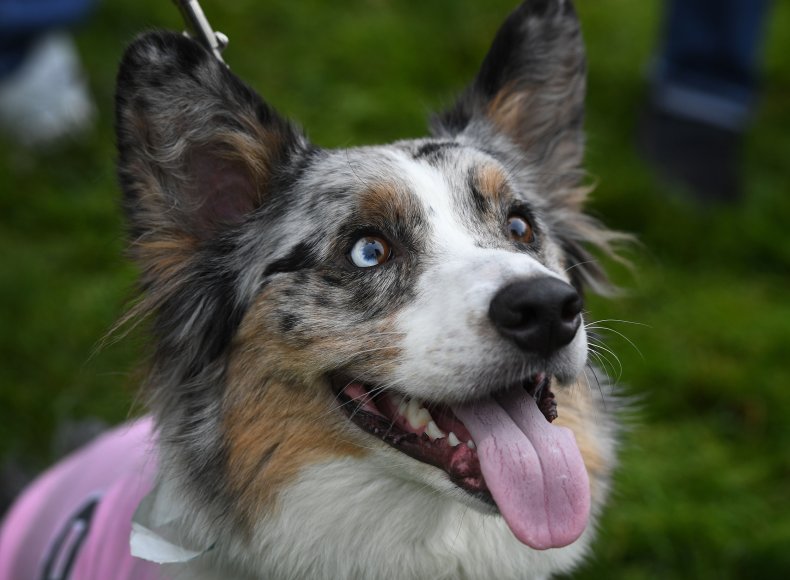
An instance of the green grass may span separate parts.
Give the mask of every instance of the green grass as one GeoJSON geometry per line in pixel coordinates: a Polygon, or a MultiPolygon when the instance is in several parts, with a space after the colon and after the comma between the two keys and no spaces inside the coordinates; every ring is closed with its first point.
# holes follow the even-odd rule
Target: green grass
{"type": "MultiPolygon", "coordinates": [[[[578,0],[589,49],[588,168],[599,184],[590,207],[611,226],[637,234],[643,244],[630,253],[637,275],[614,267],[615,278],[628,292],[617,300],[590,299],[593,318],[639,322],[609,324],[636,344],[641,354],[614,333],[608,343],[622,361],[621,382],[642,402],[626,445],[613,499],[603,520],[593,559],[573,576],[581,578],[780,578],[790,574],[790,234],[790,131],[790,4],[777,2],[771,19],[763,100],[746,148],[747,198],[729,208],[700,208],[661,184],[633,151],[634,122],[645,91],[643,71],[657,41],[660,1],[578,0]]],[[[77,37],[102,115],[96,132],[86,140],[37,156],[0,141],[0,415],[2,455],[29,457],[38,466],[48,460],[55,426],[62,420],[98,415],[114,422],[124,420],[133,404],[140,336],[95,351],[100,339],[119,316],[132,292],[135,270],[122,258],[123,239],[113,167],[112,106],[113,78],[123,46],[135,33],[153,26],[181,27],[175,8],[163,0],[103,2],[96,17],[77,37]]],[[[497,27],[516,0],[355,0],[337,4],[317,0],[203,1],[214,24],[232,37],[226,57],[232,67],[283,112],[299,120],[317,143],[327,146],[370,143],[422,135],[427,112],[449,101],[473,74],[497,27]]]]}

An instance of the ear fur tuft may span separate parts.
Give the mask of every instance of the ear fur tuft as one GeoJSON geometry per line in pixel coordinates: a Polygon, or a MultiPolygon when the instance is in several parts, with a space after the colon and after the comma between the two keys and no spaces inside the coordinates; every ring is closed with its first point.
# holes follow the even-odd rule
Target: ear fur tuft
{"type": "Polygon", "coordinates": [[[586,84],[586,58],[579,23],[570,0],[526,0],[512,13],[501,27],[472,84],[449,110],[434,117],[432,121],[433,133],[438,136],[464,136],[472,140],[490,140],[491,134],[503,135],[520,150],[521,157],[540,171],[543,189],[554,190],[577,183],[581,174],[578,170],[583,156],[583,137],[582,130],[586,84]]]}
{"type": "Polygon", "coordinates": [[[132,238],[179,239],[188,244],[215,236],[222,228],[239,223],[260,205],[277,171],[297,152],[308,147],[303,136],[199,44],[179,34],[164,32],[144,34],[133,42],[124,55],[118,76],[116,99],[116,126],[119,154],[118,167],[132,238]]]}

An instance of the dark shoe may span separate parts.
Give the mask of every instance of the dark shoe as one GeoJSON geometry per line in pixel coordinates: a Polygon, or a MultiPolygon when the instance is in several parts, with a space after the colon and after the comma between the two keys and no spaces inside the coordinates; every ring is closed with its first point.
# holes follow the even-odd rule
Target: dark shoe
{"type": "Polygon", "coordinates": [[[742,133],[682,117],[662,111],[653,106],[647,106],[640,116],[637,137],[637,145],[640,153],[661,177],[671,183],[683,187],[699,201],[704,203],[733,202],[741,198],[741,176],[740,165],[742,145],[742,133]]]}

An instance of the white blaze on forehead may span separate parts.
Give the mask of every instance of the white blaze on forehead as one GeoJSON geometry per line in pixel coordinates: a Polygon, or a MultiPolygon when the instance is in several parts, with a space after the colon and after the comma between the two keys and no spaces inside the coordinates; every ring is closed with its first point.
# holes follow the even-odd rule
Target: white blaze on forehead
{"type": "Polygon", "coordinates": [[[454,192],[447,178],[441,171],[426,163],[413,160],[405,155],[400,155],[399,163],[403,169],[403,177],[408,183],[413,194],[418,197],[424,208],[432,234],[432,242],[437,242],[438,247],[449,248],[462,252],[469,248],[475,247],[473,238],[460,214],[461,208],[459,201],[464,192],[454,192]]]}
{"type": "MultiPolygon", "coordinates": [[[[504,343],[488,317],[490,303],[497,291],[512,281],[532,277],[557,275],[530,255],[501,248],[482,248],[476,245],[470,226],[460,214],[462,196],[471,194],[465,191],[454,191],[450,182],[438,169],[403,156],[397,160],[402,170],[401,176],[423,205],[429,226],[425,254],[420,257],[423,267],[415,286],[415,299],[398,313],[397,324],[404,337],[401,343],[403,353],[394,378],[410,395],[432,399],[458,396],[459,392],[487,386],[471,384],[483,370],[504,366],[504,343]]],[[[511,373],[520,372],[525,369],[512,369],[511,373]]],[[[506,236],[503,223],[502,236],[506,236]]],[[[574,350],[583,347],[579,343],[574,350]]]]}
{"type": "MultiPolygon", "coordinates": [[[[469,213],[464,213],[464,197],[472,195],[464,186],[452,185],[446,175],[437,169],[425,163],[412,160],[404,154],[399,156],[398,161],[403,170],[401,178],[405,180],[413,193],[422,203],[429,227],[429,238],[426,242],[426,255],[421,258],[429,263],[419,284],[423,286],[439,281],[451,271],[454,277],[445,281],[452,284],[443,288],[450,294],[452,289],[474,292],[478,286],[501,286],[504,280],[543,275],[556,276],[551,270],[527,254],[500,248],[485,248],[477,245],[469,221],[469,213]]],[[[501,237],[505,239],[505,225],[502,224],[501,237]]]]}

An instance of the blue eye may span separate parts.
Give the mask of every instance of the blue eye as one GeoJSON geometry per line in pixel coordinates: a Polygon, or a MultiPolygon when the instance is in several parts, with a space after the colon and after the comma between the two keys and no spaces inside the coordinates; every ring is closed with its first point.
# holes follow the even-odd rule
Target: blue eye
{"type": "Polygon", "coordinates": [[[391,252],[390,246],[384,239],[373,236],[366,236],[357,240],[350,251],[349,257],[354,265],[361,268],[368,268],[383,264],[390,258],[391,252]]]}

